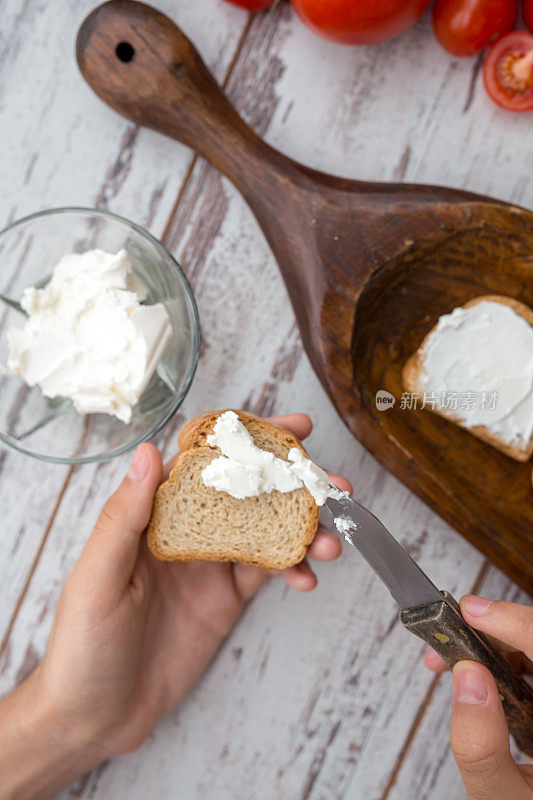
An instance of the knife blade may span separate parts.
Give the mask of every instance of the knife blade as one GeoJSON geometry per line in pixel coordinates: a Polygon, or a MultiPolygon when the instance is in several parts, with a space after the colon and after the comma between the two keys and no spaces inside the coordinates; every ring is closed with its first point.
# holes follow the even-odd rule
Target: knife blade
{"type": "Polygon", "coordinates": [[[401,609],[409,608],[427,603],[442,601],[443,595],[385,527],[373,514],[354,500],[348,494],[327,499],[325,506],[332,516],[334,525],[341,528],[347,542],[357,549],[385,584],[401,609]]]}
{"type": "Polygon", "coordinates": [[[502,653],[486,636],[470,626],[463,618],[459,606],[450,593],[438,589],[380,521],[368,510],[348,495],[332,486],[332,497],[327,498],[325,508],[332,518],[333,525],[364,558],[387,587],[400,608],[400,620],[404,627],[422,639],[436,650],[451,669],[459,660],[472,660],[480,662],[489,669],[496,681],[509,729],[521,750],[529,756],[533,756],[533,690],[511,666],[502,653]]]}

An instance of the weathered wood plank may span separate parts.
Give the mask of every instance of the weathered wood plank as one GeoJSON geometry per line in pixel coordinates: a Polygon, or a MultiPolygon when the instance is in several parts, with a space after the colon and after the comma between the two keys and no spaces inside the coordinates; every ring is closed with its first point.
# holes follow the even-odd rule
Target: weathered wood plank
{"type": "MultiPolygon", "coordinates": [[[[80,22],[95,4],[86,0],[75,5],[64,4],[59,14],[55,4],[6,2],[2,7],[2,39],[0,43],[1,140],[0,163],[0,222],[5,223],[38,209],[71,204],[111,208],[161,234],[194,156],[188,150],[147,131],[140,131],[109,110],[89,90],[79,74],[74,57],[75,34],[80,22]]],[[[0,560],[0,643],[3,638],[52,517],[57,500],[70,475],[68,468],[32,461],[8,449],[0,448],[0,505],[7,511],[2,520],[3,556],[0,560]],[[32,482],[27,481],[27,471],[31,464],[32,482]]],[[[248,17],[225,3],[199,0],[193,4],[179,4],[180,25],[200,43],[207,61],[219,79],[223,81],[248,17]]],[[[167,0],[156,5],[169,14],[176,14],[176,4],[167,0]]]]}
{"type": "MultiPolygon", "coordinates": [[[[423,715],[418,714],[433,680],[419,661],[424,646],[402,630],[385,589],[350,549],[337,564],[320,566],[321,585],[313,595],[301,598],[274,580],[249,608],[197,689],[179,709],[161,724],[139,752],[117,760],[80,782],[76,793],[83,798],[120,796],[126,786],[131,797],[182,795],[188,798],[365,798],[380,798],[397,768],[394,799],[416,797],[417,767],[398,764],[409,731],[420,721],[406,759],[424,743],[423,726],[429,724],[436,750],[446,758],[448,696],[438,688],[423,715]],[[433,734],[436,718],[444,721],[433,734]]],[[[470,127],[481,114],[494,115],[495,138],[481,143],[485,162],[500,148],[507,166],[495,193],[529,203],[519,184],[525,156],[516,157],[517,128],[508,129],[478,91],[463,116],[469,65],[450,61],[431,41],[426,19],[404,39],[375,49],[338,48],[314,38],[283,7],[270,19],[256,18],[229,82],[229,92],[243,113],[273,143],[308,164],[357,177],[430,180],[462,184],[477,156],[466,148],[470,127]],[[433,146],[441,128],[462,145],[451,157],[445,139],[433,146]]],[[[384,471],[347,434],[302,355],[286,293],[267,247],[248,210],[230,186],[204,165],[197,162],[168,231],[168,241],[193,278],[203,322],[205,342],[198,375],[181,412],[187,416],[214,405],[245,405],[262,413],[300,408],[313,414],[318,424],[310,442],[312,455],[352,476],[359,495],[392,529],[438,583],[459,595],[471,588],[483,564],[481,556],[384,471]]],[[[74,471],[15,623],[2,664],[2,690],[24,676],[43,651],[60,585],[92,526],[99,507],[126,466],[119,462],[74,471]]],[[[491,178],[479,163],[469,177],[469,187],[488,192],[491,178]]],[[[163,140],[151,133],[142,148],[147,163],[163,140]]],[[[166,451],[171,453],[178,418],[167,429],[166,451]]],[[[441,792],[425,783],[427,800],[441,800],[441,792]]],[[[119,212],[127,201],[124,183],[114,206],[119,212]]],[[[169,160],[181,149],[170,143],[169,160]]],[[[501,577],[500,596],[510,584],[501,577]]]]}
{"type": "MultiPolygon", "coordinates": [[[[63,204],[111,206],[160,233],[191,161],[191,152],[147,130],[140,131],[121,117],[109,111],[88,88],[78,71],[74,56],[75,35],[81,21],[97,3],[91,0],[65,5],[59,14],[57,5],[7,0],[3,5],[3,20],[14,22],[12,30],[5,26],[4,48],[0,52],[2,103],[1,115],[2,141],[0,219],[8,221],[40,208],[63,204]]],[[[219,80],[223,79],[248,18],[229,5],[209,0],[198,0],[192,4],[162,0],[153,4],[178,19],[183,28],[199,45],[207,62],[219,80]]]]}
{"type": "MultiPolygon", "coordinates": [[[[479,74],[474,83],[471,96],[471,77],[478,72],[476,59],[453,59],[437,46],[432,35],[430,13],[426,15],[402,37],[376,46],[357,48],[343,48],[317,38],[287,12],[269,57],[281,61],[282,73],[276,91],[280,99],[265,138],[291,156],[315,168],[363,180],[397,180],[458,186],[532,207],[533,189],[527,177],[533,166],[533,152],[530,144],[530,122],[525,115],[507,113],[492,103],[484,91],[479,74]]],[[[233,72],[233,82],[245,80],[246,69],[243,65],[243,73],[233,72]]],[[[247,47],[256,47],[249,37],[247,47]]]]}

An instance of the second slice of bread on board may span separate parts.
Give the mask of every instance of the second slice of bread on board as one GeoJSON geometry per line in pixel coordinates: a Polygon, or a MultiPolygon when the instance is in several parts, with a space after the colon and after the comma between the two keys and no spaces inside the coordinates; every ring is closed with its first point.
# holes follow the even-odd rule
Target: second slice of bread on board
{"type": "MultiPolygon", "coordinates": [[[[167,481],[160,486],[157,492],[148,529],[148,545],[153,555],[162,560],[201,561],[232,561],[272,569],[285,568],[301,561],[314,537],[318,523],[319,509],[309,491],[304,487],[285,494],[277,491],[239,500],[226,493],[204,485],[201,474],[206,465],[221,454],[219,450],[208,445],[206,441],[222,411],[200,415],[189,422],[179,434],[178,441],[181,451],[167,481]]],[[[235,411],[257,446],[286,461],[290,448],[296,447],[308,456],[301,443],[291,433],[247,412],[235,411]]]]}
{"type": "MultiPolygon", "coordinates": [[[[455,423],[480,439],[490,444],[495,448],[516,460],[524,462],[528,461],[533,453],[533,435],[528,443],[523,446],[511,444],[502,440],[499,436],[485,426],[481,425],[470,427],[464,426],[458,414],[446,409],[435,407],[430,409],[435,413],[455,423]]],[[[402,371],[402,382],[405,389],[413,393],[421,393],[420,377],[424,367],[424,349],[427,342],[434,332],[436,325],[426,336],[417,351],[408,359],[402,371]]],[[[533,326],[533,310],[526,305],[513,298],[497,295],[488,295],[475,298],[464,304],[463,308],[468,308],[485,301],[501,303],[508,306],[533,326]]]]}

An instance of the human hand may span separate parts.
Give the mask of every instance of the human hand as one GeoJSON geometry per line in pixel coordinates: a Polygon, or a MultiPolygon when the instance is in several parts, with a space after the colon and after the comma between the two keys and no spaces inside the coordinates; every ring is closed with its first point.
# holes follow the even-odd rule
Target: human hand
{"type": "MultiPolygon", "coordinates": [[[[146,443],[137,449],[128,475],[105,506],[61,593],[46,654],[33,677],[61,725],[62,734],[70,747],[90,751],[94,763],[114,755],[134,750],[140,745],[161,717],[173,709],[196,682],[249,600],[270,576],[265,570],[240,564],[160,562],[151,555],[142,534],[149,520],[154,494],[164,474],[159,451],[146,443]]],[[[332,560],[342,552],[338,536],[320,528],[307,553],[311,559],[332,560]]],[[[306,560],[281,572],[288,585],[306,592],[316,586],[316,577],[306,560]]],[[[271,420],[303,439],[311,432],[311,422],[305,415],[296,414],[271,420]]],[[[346,479],[329,474],[341,489],[352,489],[346,479]]]]}
{"type": "MultiPolygon", "coordinates": [[[[467,800],[533,800],[533,764],[516,764],[510,754],[508,729],[496,684],[490,672],[481,664],[471,661],[460,661],[453,668],[453,696],[450,738],[451,747],[466,789],[467,800]]],[[[468,594],[460,601],[462,615],[469,624],[494,639],[517,669],[533,675],[533,607],[502,601],[491,601],[468,594]]],[[[424,658],[426,666],[437,672],[447,670],[444,662],[433,649],[428,649],[424,658]]]]}

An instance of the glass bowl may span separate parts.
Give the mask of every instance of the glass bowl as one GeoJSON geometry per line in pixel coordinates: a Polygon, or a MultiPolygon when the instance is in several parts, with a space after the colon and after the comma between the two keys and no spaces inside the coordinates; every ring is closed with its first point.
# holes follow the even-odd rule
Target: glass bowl
{"type": "Polygon", "coordinates": [[[47,399],[38,387],[29,388],[18,376],[0,375],[0,440],[21,452],[42,460],[72,464],[105,461],[131,450],[162,428],[182,402],[192,382],[199,356],[200,330],[197,307],[190,287],[179,265],[157,240],[137,225],[109,212],[80,208],[58,208],[37,213],[15,222],[0,232],[0,367],[7,364],[7,330],[23,326],[24,314],[18,304],[25,288],[36,285],[42,287],[47,283],[53,269],[63,255],[98,248],[111,252],[124,248],[129,252],[135,275],[146,288],[146,304],[163,302],[171,320],[173,335],[148,385],[133,410],[131,421],[126,424],[107,414],[79,414],[68,399],[61,398],[47,399]]]}

